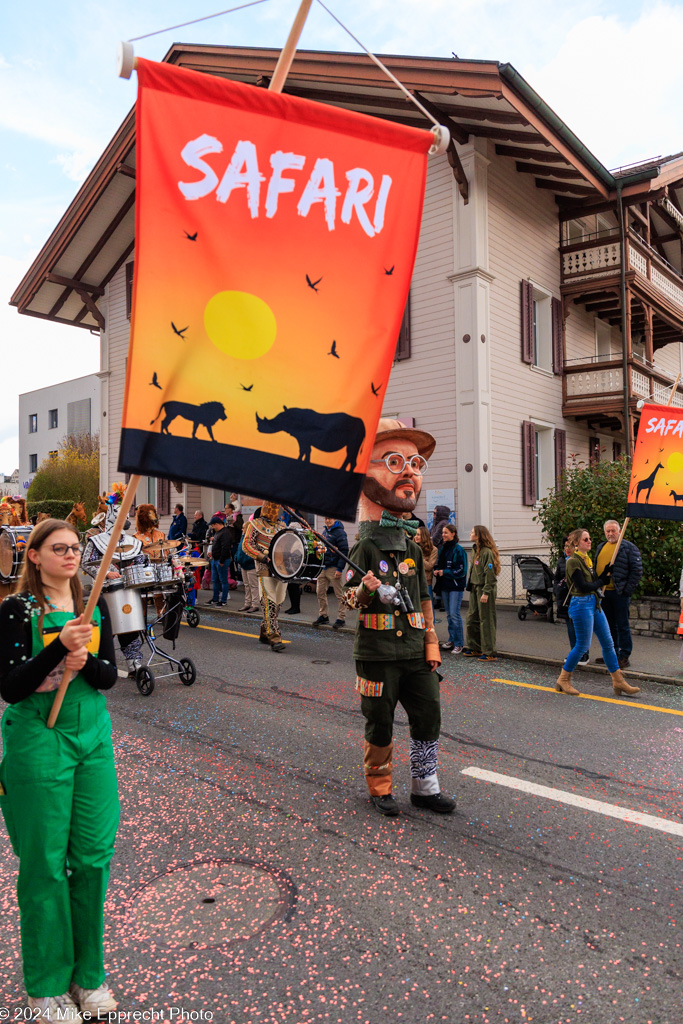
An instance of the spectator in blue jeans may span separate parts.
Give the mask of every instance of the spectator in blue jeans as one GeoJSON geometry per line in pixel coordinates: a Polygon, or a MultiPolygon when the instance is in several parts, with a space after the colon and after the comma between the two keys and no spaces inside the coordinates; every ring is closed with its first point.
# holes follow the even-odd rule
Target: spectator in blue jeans
{"type": "Polygon", "coordinates": [[[229,598],[229,567],[231,556],[233,539],[232,530],[224,524],[223,520],[216,514],[210,521],[209,525],[214,532],[214,536],[211,551],[211,566],[213,590],[213,597],[207,604],[224,606],[229,598]]]}
{"type": "Polygon", "coordinates": [[[460,610],[467,578],[467,555],[459,542],[458,533],[452,524],[444,524],[442,528],[443,543],[440,549],[434,576],[447,616],[449,636],[448,641],[440,644],[441,649],[456,654],[461,654],[464,644],[464,630],[460,610]]]}
{"type": "Polygon", "coordinates": [[[603,589],[611,577],[611,566],[607,565],[600,576],[596,574],[590,554],[591,544],[590,534],[585,529],[577,529],[569,535],[568,540],[572,553],[566,562],[566,577],[570,595],[569,615],[573,622],[576,636],[576,641],[565,662],[556,683],[555,690],[571,695],[580,695],[571,683],[571,676],[583,652],[589,649],[593,631],[600,642],[604,662],[612,678],[613,688],[616,695],[633,695],[640,692],[639,688],[630,686],[624,678],[619,665],[608,623],[601,605],[603,589]]]}

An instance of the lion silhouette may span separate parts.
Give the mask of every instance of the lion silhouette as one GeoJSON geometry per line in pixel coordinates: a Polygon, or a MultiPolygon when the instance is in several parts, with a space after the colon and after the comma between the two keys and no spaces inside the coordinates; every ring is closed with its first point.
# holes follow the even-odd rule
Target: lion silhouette
{"type": "Polygon", "coordinates": [[[164,417],[161,423],[161,433],[170,434],[169,427],[176,417],[181,417],[193,422],[192,439],[194,439],[199,426],[205,426],[212,441],[215,441],[212,429],[216,422],[227,418],[223,404],[216,401],[210,401],[198,405],[177,401],[168,401],[161,404],[158,414],[150,423],[152,426],[164,411],[164,417]]]}

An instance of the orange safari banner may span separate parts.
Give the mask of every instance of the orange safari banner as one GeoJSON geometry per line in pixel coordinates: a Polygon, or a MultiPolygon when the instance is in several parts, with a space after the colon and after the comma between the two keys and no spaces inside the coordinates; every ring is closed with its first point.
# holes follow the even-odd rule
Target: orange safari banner
{"type": "Polygon", "coordinates": [[[119,470],[225,488],[352,520],[385,394],[416,255],[431,133],[185,69],[138,60],[136,233],[132,325],[123,416],[119,470]]]}
{"type": "Polygon", "coordinates": [[[683,409],[668,406],[646,404],[642,410],[634,453],[626,514],[631,518],[638,517],[658,519],[683,520],[683,409]]]}

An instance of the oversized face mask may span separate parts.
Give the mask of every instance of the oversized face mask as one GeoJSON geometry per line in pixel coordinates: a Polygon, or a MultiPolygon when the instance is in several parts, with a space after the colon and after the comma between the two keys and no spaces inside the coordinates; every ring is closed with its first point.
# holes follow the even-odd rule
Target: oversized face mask
{"type": "Polygon", "coordinates": [[[383,460],[389,455],[395,453],[409,460],[419,452],[413,441],[397,439],[381,440],[374,445],[370,464],[363,485],[363,494],[371,501],[386,510],[399,515],[405,512],[412,512],[416,506],[422,489],[422,476],[414,471],[407,462],[398,474],[392,472],[383,460]]]}

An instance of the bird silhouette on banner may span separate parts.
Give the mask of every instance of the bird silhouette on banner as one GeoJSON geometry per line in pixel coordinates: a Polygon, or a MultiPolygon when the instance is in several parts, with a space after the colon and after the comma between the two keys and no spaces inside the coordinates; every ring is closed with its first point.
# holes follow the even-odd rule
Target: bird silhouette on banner
{"type": "Polygon", "coordinates": [[[149,385],[150,386],[154,386],[159,389],[163,390],[162,386],[159,384],[157,375],[156,370],[153,374],[153,376],[152,380],[149,385]]]}
{"type": "Polygon", "coordinates": [[[306,280],[307,284],[310,288],[316,292],[318,291],[317,285],[322,281],[322,277],[316,280],[317,281],[312,281],[308,274],[306,274],[306,280]]]}
{"type": "Polygon", "coordinates": [[[336,346],[336,340],[333,340],[331,349],[328,355],[330,355],[338,359],[340,358],[339,354],[337,353],[336,346]]]}
{"type": "Polygon", "coordinates": [[[189,325],[181,329],[177,328],[175,324],[171,321],[172,330],[173,328],[174,333],[182,339],[185,340],[184,335],[187,330],[189,325]]]}

